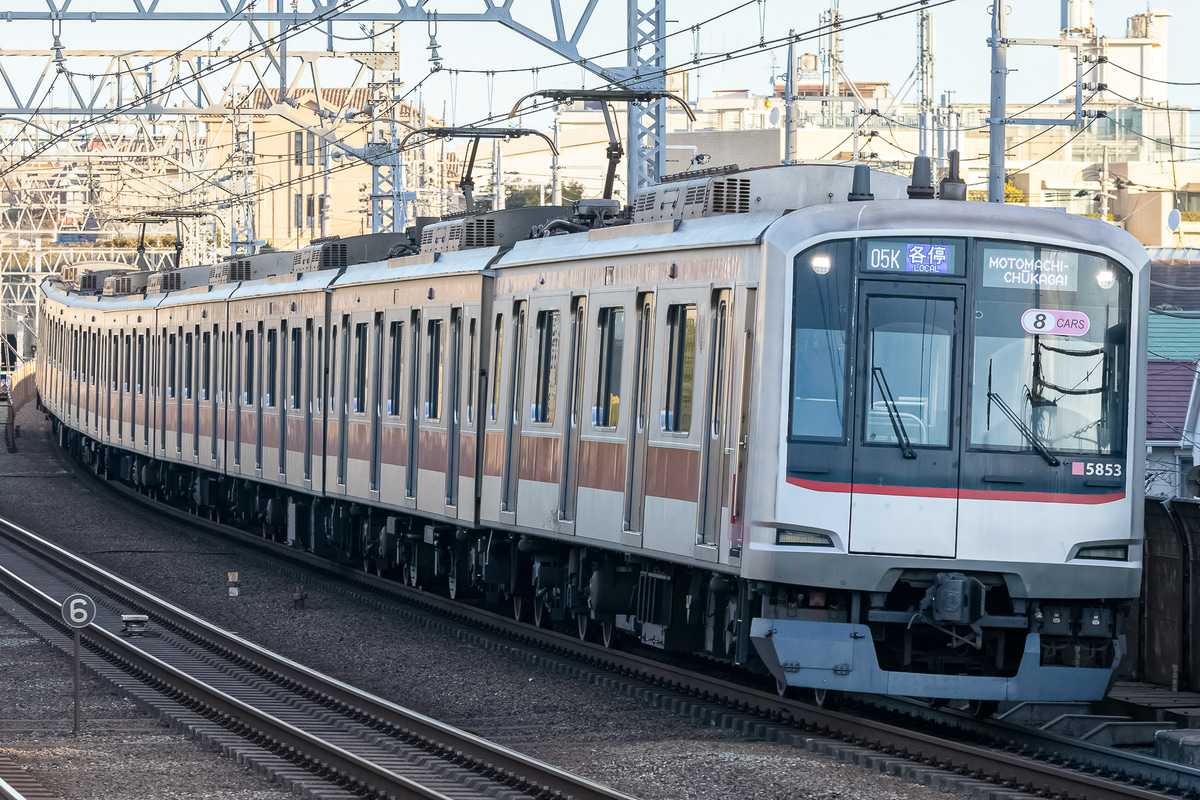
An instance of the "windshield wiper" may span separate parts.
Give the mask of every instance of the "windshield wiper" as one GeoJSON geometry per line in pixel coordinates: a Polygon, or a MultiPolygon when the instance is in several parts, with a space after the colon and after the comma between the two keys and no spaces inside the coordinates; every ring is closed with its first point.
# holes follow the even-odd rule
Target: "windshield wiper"
{"type": "Polygon", "coordinates": [[[884,400],[890,422],[896,435],[898,444],[905,459],[915,459],[917,455],[911,444],[911,442],[901,418],[900,413],[886,380],[882,367],[876,366],[871,369],[874,380],[884,400]]]}
{"type": "Polygon", "coordinates": [[[1000,395],[989,389],[987,396],[989,404],[994,401],[1005,415],[1023,436],[1046,461],[1051,466],[1059,466],[1061,462],[1041,441],[1034,431],[1027,426],[1003,399],[1000,395]]]}

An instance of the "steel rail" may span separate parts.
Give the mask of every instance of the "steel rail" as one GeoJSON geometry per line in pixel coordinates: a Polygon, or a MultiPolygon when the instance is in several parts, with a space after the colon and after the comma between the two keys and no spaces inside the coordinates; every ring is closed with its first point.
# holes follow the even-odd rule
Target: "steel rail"
{"type": "MultiPolygon", "coordinates": [[[[605,648],[556,631],[534,628],[502,615],[378,577],[279,544],[234,527],[217,523],[150,499],[117,482],[104,481],[97,477],[96,481],[160,514],[223,536],[232,537],[275,557],[284,557],[438,613],[556,653],[567,655],[634,678],[708,699],[774,719],[786,719],[814,733],[840,739],[917,762],[985,779],[1001,785],[1070,798],[1104,798],[1108,800],[1161,800],[1172,796],[1116,779],[1095,775],[1000,749],[959,742],[889,724],[818,707],[633,654],[605,648]]],[[[1175,792],[1168,762],[1161,762],[1160,782],[1175,792]]]]}
{"type": "MultiPolygon", "coordinates": [[[[437,755],[454,759],[456,763],[473,762],[485,777],[517,784],[537,795],[571,797],[580,800],[635,800],[626,795],[367,693],[269,651],[194,616],[13,523],[0,518],[0,534],[128,604],[138,608],[163,625],[241,664],[262,666],[261,676],[288,688],[318,696],[322,701],[343,706],[353,717],[373,727],[419,741],[437,755]]],[[[449,800],[440,794],[295,727],[207,685],[135,647],[122,638],[92,623],[84,632],[84,642],[102,657],[122,660],[153,680],[175,691],[200,699],[222,721],[240,720],[278,749],[309,753],[337,776],[349,777],[387,796],[433,800],[449,800]]],[[[39,609],[56,628],[63,625],[56,618],[61,604],[0,565],[0,583],[32,607],[39,609]]]]}

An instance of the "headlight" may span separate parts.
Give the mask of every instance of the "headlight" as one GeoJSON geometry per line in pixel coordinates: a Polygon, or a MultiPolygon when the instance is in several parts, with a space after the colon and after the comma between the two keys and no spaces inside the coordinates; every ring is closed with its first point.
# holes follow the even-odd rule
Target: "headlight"
{"type": "Polygon", "coordinates": [[[1121,561],[1128,561],[1128,545],[1102,545],[1100,546],[1081,547],[1074,557],[1082,559],[1121,561]]]}
{"type": "Polygon", "coordinates": [[[826,534],[788,529],[777,529],[777,536],[776,543],[780,545],[792,545],[826,547],[834,547],[833,539],[826,534]]]}

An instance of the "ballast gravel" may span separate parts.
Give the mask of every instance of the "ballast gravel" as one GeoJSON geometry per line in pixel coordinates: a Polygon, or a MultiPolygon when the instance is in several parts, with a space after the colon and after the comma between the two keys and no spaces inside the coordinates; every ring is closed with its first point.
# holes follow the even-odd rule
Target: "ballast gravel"
{"type": "MultiPolygon", "coordinates": [[[[309,666],[405,706],[641,798],[783,800],[857,798],[887,800],[942,800],[953,795],[786,745],[746,741],[742,735],[652,707],[617,692],[491,652],[316,585],[307,586],[305,610],[293,610],[295,578],[238,554],[231,545],[179,528],[147,511],[125,507],[120,499],[74,473],[51,441],[48,422],[30,406],[21,412],[17,454],[0,451],[0,514],[213,622],[309,666]],[[240,596],[228,597],[228,572],[238,572],[240,596]]],[[[71,667],[69,658],[39,643],[11,619],[0,613],[0,754],[19,762],[65,800],[164,799],[260,800],[285,796],[262,778],[157,726],[106,687],[86,678],[84,736],[71,737],[71,667]]]]}

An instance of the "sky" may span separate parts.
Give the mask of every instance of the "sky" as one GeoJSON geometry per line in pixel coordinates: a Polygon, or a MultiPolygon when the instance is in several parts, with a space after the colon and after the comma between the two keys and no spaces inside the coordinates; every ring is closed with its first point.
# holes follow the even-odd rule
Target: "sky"
{"type": "MultiPolygon", "coordinates": [[[[515,99],[538,88],[571,88],[597,82],[574,65],[560,66],[563,58],[494,23],[442,23],[436,31],[444,70],[429,76],[429,32],[423,23],[407,23],[396,29],[402,77],[408,88],[427,78],[409,99],[422,100],[430,113],[464,125],[507,111],[515,99]],[[520,70],[490,77],[471,70],[520,70]]],[[[695,53],[721,54],[783,36],[791,29],[810,32],[833,0],[667,0],[668,32],[681,31],[668,39],[667,60],[672,66],[687,63],[695,53]]],[[[990,22],[990,0],[951,0],[934,8],[935,90],[953,91],[956,102],[986,102],[991,58],[986,44],[990,22]]],[[[910,15],[867,25],[844,33],[845,70],[854,81],[888,81],[896,92],[905,81],[916,62],[916,16],[910,15]]],[[[198,24],[94,23],[65,23],[61,35],[64,48],[175,48],[184,46],[206,33],[198,24]]],[[[717,89],[747,89],[759,95],[769,92],[772,76],[783,71],[785,49],[766,49],[703,68],[691,79],[705,95],[717,89]]],[[[1036,102],[1057,88],[1057,58],[1053,47],[1011,47],[1008,97],[1011,103],[1036,102]]],[[[1192,34],[1200,29],[1200,3],[1195,0],[1159,0],[1153,7],[1172,13],[1168,43],[1170,78],[1182,81],[1200,81],[1200,65],[1190,58],[1192,34]]],[[[1056,38],[1061,11],[1056,0],[1009,0],[1008,36],[1026,38],[1056,38]]],[[[602,0],[579,45],[584,54],[599,54],[622,50],[625,44],[625,0],[602,0]]],[[[1128,17],[1147,10],[1146,0],[1097,0],[1094,14],[1101,35],[1123,37],[1128,17]]],[[[0,23],[0,49],[49,47],[52,35],[47,23],[0,23]]],[[[514,0],[514,17],[546,32],[552,28],[548,0],[514,0]]],[[[905,0],[839,0],[843,20],[900,6],[905,0]]],[[[356,22],[335,25],[336,46],[348,50],[370,49],[356,22]]],[[[246,47],[250,34],[244,22],[235,22],[216,32],[214,45],[225,39],[226,51],[246,47]]],[[[70,10],[133,9],[133,0],[74,0],[70,10]]],[[[484,0],[432,0],[427,7],[444,12],[481,10],[484,0]]],[[[161,0],[160,10],[219,9],[219,0],[161,0]]],[[[1170,87],[1170,102],[1200,107],[1200,87],[1170,87]]],[[[326,37],[309,33],[291,44],[292,49],[324,49],[326,37]]],[[[568,29],[587,0],[562,0],[568,29]]],[[[40,69],[29,68],[12,71],[17,85],[31,86],[40,69]]],[[[322,77],[326,86],[347,80],[350,72],[333,67],[322,77]]],[[[75,72],[101,71],[102,63],[76,59],[70,65],[75,72]]],[[[395,10],[398,0],[366,0],[363,8],[395,10]]],[[[44,0],[9,0],[17,6],[42,9],[44,0]]],[[[796,52],[817,52],[816,41],[798,43],[796,52]]],[[[607,66],[623,63],[623,52],[600,59],[607,66]]],[[[261,9],[279,0],[258,0],[261,9]]],[[[546,124],[545,116],[525,124],[546,124]]],[[[67,104],[65,94],[54,101],[67,104]]],[[[297,0],[304,8],[311,0],[297,0]]]]}

